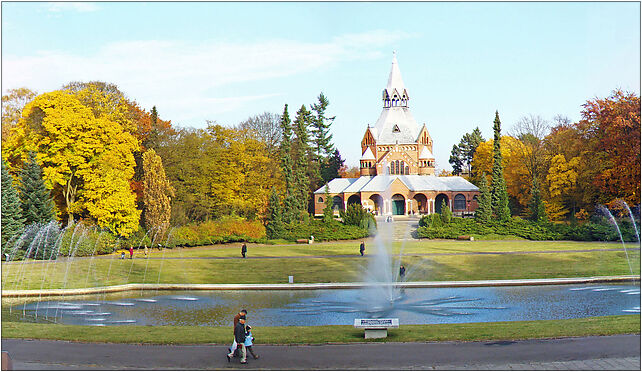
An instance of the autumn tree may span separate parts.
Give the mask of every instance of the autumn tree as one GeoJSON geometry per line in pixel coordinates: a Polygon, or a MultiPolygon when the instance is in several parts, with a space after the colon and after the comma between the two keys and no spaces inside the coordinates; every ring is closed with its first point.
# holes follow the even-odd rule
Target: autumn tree
{"type": "Polygon", "coordinates": [[[499,221],[507,221],[510,217],[510,210],[508,204],[508,196],[506,188],[506,183],[504,178],[502,161],[501,146],[501,124],[498,113],[496,110],[496,116],[494,122],[493,164],[491,187],[491,204],[493,212],[499,221]]]}
{"type": "Polygon", "coordinates": [[[266,143],[267,151],[271,154],[278,154],[279,145],[281,138],[281,129],[280,124],[281,118],[279,114],[264,112],[264,113],[252,116],[238,124],[238,128],[244,130],[248,130],[254,135],[256,139],[266,143]]]}
{"type": "Polygon", "coordinates": [[[114,233],[126,236],[138,229],[139,212],[129,186],[134,170],[134,159],[132,154],[140,144],[131,134],[131,123],[121,114],[127,110],[121,107],[110,108],[111,97],[102,97],[94,87],[84,91],[56,91],[39,95],[25,107],[21,120],[3,150],[13,167],[19,168],[27,158],[29,152],[34,151],[42,163],[45,184],[63,199],[63,204],[58,208],[67,215],[69,224],[73,223],[75,215],[87,215],[95,220],[99,226],[111,229],[114,233]],[[83,104],[94,100],[91,105],[83,104]]]}
{"type": "Polygon", "coordinates": [[[557,221],[561,220],[569,213],[569,209],[565,205],[565,199],[573,190],[576,185],[578,175],[577,170],[579,163],[579,158],[574,158],[567,162],[563,154],[558,154],[551,159],[547,177],[546,178],[548,185],[548,199],[545,204],[546,206],[546,213],[552,221],[557,221]]]}
{"type": "Polygon", "coordinates": [[[27,225],[34,223],[47,223],[55,219],[54,203],[49,191],[45,186],[42,176],[42,170],[37,161],[35,153],[30,152],[27,161],[20,172],[20,182],[18,189],[24,218],[27,225]]]}
{"type": "Polygon", "coordinates": [[[535,178],[541,178],[545,175],[548,155],[543,141],[550,131],[550,123],[538,115],[531,114],[528,116],[524,116],[518,120],[511,129],[509,133],[512,137],[519,139],[519,145],[510,150],[518,154],[518,158],[523,164],[528,173],[528,182],[532,184],[535,178]]]}
{"type": "Polygon", "coordinates": [[[13,89],[9,89],[6,95],[3,95],[1,99],[2,103],[2,126],[1,135],[3,144],[10,136],[10,130],[17,125],[22,115],[23,107],[37,95],[37,93],[27,88],[23,87],[21,88],[13,89]]]}
{"type": "Polygon", "coordinates": [[[598,171],[593,183],[599,191],[598,203],[608,203],[618,198],[622,198],[631,205],[640,204],[641,175],[640,152],[641,139],[640,120],[640,97],[633,93],[616,90],[609,97],[601,99],[597,98],[588,101],[583,105],[582,119],[578,125],[586,127],[595,138],[592,149],[596,158],[600,159],[598,171]]]}
{"type": "Polygon", "coordinates": [[[143,181],[144,209],[143,213],[145,226],[148,231],[154,231],[159,237],[163,237],[170,223],[171,213],[171,199],[174,195],[174,191],[167,178],[163,166],[162,160],[153,149],[149,149],[142,155],[144,174],[143,181]]]}
{"type": "Polygon", "coordinates": [[[1,226],[2,230],[1,239],[3,251],[4,253],[8,248],[7,243],[21,234],[24,228],[24,219],[22,215],[22,210],[20,200],[17,192],[13,184],[13,180],[7,169],[5,162],[3,157],[1,164],[1,179],[2,187],[1,210],[1,226]]]}
{"type": "Polygon", "coordinates": [[[360,176],[360,168],[358,167],[348,167],[344,165],[338,170],[339,177],[344,178],[359,178],[360,176]]]}
{"type": "MultiPolygon", "coordinates": [[[[500,140],[504,178],[506,183],[506,187],[509,197],[510,204],[517,214],[524,212],[529,202],[530,188],[530,180],[529,175],[522,157],[524,153],[521,142],[517,139],[509,136],[502,136],[500,140]]],[[[486,173],[487,177],[492,174],[493,164],[493,156],[494,140],[491,139],[480,144],[475,153],[472,164],[473,176],[470,181],[479,186],[482,178],[482,173],[486,173]]]]}

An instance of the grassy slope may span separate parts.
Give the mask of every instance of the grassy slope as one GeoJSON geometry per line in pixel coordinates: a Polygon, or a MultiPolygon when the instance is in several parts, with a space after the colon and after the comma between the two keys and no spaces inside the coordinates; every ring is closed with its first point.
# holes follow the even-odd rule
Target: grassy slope
{"type": "MultiPolygon", "coordinates": [[[[452,324],[414,325],[401,325],[399,329],[390,329],[388,338],[377,340],[364,340],[362,331],[349,326],[281,327],[262,327],[252,330],[258,344],[307,344],[361,342],[396,342],[506,340],[537,338],[549,338],[577,336],[624,334],[640,334],[640,315],[622,315],[578,319],[452,324]]],[[[56,339],[61,340],[89,342],[142,343],[167,344],[198,344],[202,343],[225,344],[230,343],[231,337],[231,327],[165,326],[123,326],[101,327],[9,322],[2,322],[2,338],[56,339]]]]}
{"type": "MultiPolygon", "coordinates": [[[[288,275],[294,275],[295,281],[301,283],[362,281],[362,273],[368,261],[356,255],[358,243],[325,243],[310,245],[250,246],[249,250],[251,257],[268,256],[297,256],[293,258],[240,259],[237,246],[227,246],[155,251],[150,257],[184,257],[184,259],[148,260],[142,259],[126,260],[103,258],[77,260],[70,262],[43,262],[2,265],[2,289],[80,288],[131,283],[244,283],[286,283],[288,275]],[[195,257],[231,257],[212,261],[195,257]],[[331,257],[346,254],[353,255],[349,257],[331,257]],[[326,257],[305,257],[318,255],[326,257]]],[[[492,242],[421,241],[406,243],[402,252],[411,255],[402,257],[402,262],[408,269],[406,280],[411,281],[469,280],[628,275],[630,271],[623,251],[603,251],[568,253],[533,253],[529,254],[424,256],[418,255],[425,253],[452,253],[510,251],[537,251],[579,249],[621,248],[618,244],[600,243],[509,241],[492,242]]],[[[631,250],[629,254],[634,274],[640,274],[640,250],[631,250]]],[[[395,250],[399,249],[401,244],[395,244],[395,250]]]]}

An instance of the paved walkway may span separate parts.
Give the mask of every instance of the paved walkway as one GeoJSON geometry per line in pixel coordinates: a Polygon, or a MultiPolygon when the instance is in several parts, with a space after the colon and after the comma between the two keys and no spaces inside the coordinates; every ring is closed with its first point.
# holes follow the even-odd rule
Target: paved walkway
{"type": "Polygon", "coordinates": [[[640,335],[618,335],[608,336],[537,340],[485,342],[395,343],[381,343],[330,345],[305,345],[299,346],[255,345],[255,352],[262,357],[257,360],[249,359],[247,365],[240,365],[237,359],[229,364],[225,357],[227,345],[148,345],[75,343],[60,341],[2,339],[2,350],[8,351],[13,361],[14,369],[51,370],[110,370],[231,369],[306,370],[468,370],[472,369],[499,370],[517,369],[534,370],[552,369],[561,370],[640,370],[640,335]]]}

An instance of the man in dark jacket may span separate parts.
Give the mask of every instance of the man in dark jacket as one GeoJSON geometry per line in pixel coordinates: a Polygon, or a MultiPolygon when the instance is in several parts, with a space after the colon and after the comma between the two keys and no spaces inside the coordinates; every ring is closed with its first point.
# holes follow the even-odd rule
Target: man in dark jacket
{"type": "MultiPolygon", "coordinates": [[[[241,311],[234,316],[233,323],[233,329],[235,329],[241,317],[245,317],[247,314],[247,310],[243,309],[241,311]]],[[[235,339],[234,339],[233,343],[230,349],[229,349],[231,353],[234,353],[237,348],[237,343],[235,339]]]]}
{"type": "Polygon", "coordinates": [[[243,258],[246,258],[247,247],[245,243],[242,246],[241,251],[241,255],[242,253],[243,258]]]}
{"type": "Polygon", "coordinates": [[[359,250],[362,257],[364,255],[365,247],[365,243],[362,241],[360,245],[360,249],[359,250]]]}
{"type": "MultiPolygon", "coordinates": [[[[240,317],[239,322],[235,327],[234,332],[235,340],[240,351],[241,364],[247,364],[246,358],[246,354],[245,339],[246,335],[245,322],[245,317],[244,315],[240,317]]],[[[228,362],[230,362],[234,354],[233,350],[231,353],[227,354],[228,362]]]]}

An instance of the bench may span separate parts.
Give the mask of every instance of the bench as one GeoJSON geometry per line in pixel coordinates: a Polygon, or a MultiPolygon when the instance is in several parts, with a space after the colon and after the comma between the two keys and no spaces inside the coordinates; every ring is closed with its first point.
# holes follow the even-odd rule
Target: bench
{"type": "Polygon", "coordinates": [[[399,318],[389,318],[387,319],[354,319],[354,328],[361,328],[365,329],[364,337],[367,339],[372,338],[387,338],[387,328],[399,328],[399,318]]]}
{"type": "Polygon", "coordinates": [[[309,243],[308,239],[297,239],[296,242],[298,244],[307,244],[309,243]]]}

